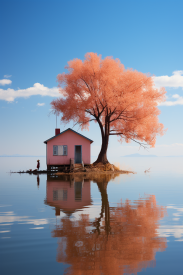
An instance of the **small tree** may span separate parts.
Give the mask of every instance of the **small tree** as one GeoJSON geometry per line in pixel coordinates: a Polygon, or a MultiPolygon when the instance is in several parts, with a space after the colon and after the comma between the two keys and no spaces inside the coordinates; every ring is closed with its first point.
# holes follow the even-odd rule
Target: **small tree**
{"type": "Polygon", "coordinates": [[[154,148],[156,140],[156,134],[164,135],[163,124],[159,123],[158,118],[160,112],[157,107],[159,103],[165,100],[165,92],[164,88],[156,89],[154,85],[153,78],[140,72],[130,69],[125,69],[118,59],[114,60],[112,57],[107,57],[102,61],[101,56],[94,53],[86,53],[84,61],[77,59],[68,62],[67,68],[69,72],[60,74],[57,77],[61,93],[63,97],[57,99],[51,102],[52,108],[54,111],[62,113],[61,121],[67,123],[72,120],[81,126],[81,129],[88,128],[89,122],[93,120],[97,122],[101,130],[102,142],[101,150],[95,163],[108,163],[107,155],[107,151],[110,135],[117,135],[120,141],[130,142],[131,139],[144,147],[148,145],[154,148]]]}

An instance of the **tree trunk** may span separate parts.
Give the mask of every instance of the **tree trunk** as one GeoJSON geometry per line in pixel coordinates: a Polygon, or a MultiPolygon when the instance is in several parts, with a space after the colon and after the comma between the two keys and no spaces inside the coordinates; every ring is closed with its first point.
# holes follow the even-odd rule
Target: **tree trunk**
{"type": "Polygon", "coordinates": [[[100,152],[97,159],[94,163],[94,164],[101,163],[105,164],[109,163],[108,159],[107,158],[107,152],[109,140],[109,121],[108,117],[106,117],[105,130],[105,132],[102,125],[102,124],[99,120],[97,121],[99,124],[101,130],[102,140],[102,144],[100,152]]]}
{"type": "Polygon", "coordinates": [[[109,162],[107,158],[107,152],[109,139],[109,135],[105,135],[102,139],[102,144],[100,152],[97,159],[94,163],[94,164],[101,163],[105,164],[109,163],[109,162]]]}

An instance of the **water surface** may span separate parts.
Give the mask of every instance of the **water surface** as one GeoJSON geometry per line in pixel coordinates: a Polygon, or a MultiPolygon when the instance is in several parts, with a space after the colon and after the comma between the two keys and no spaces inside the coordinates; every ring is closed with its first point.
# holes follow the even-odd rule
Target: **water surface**
{"type": "MultiPolygon", "coordinates": [[[[75,177],[67,176],[59,177],[43,175],[13,174],[8,172],[30,169],[35,169],[37,158],[5,157],[0,157],[0,252],[1,274],[48,274],[52,273],[65,274],[176,274],[182,274],[183,266],[182,262],[183,248],[183,158],[121,158],[110,162],[117,162],[121,168],[136,171],[136,174],[122,175],[111,175],[86,177],[80,176],[75,177]]],[[[41,169],[45,168],[45,158],[40,158],[41,169]]]]}

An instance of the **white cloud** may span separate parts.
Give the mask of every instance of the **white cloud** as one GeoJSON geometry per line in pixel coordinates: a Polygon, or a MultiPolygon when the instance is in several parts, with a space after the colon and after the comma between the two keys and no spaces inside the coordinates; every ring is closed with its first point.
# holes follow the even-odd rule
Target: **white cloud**
{"type": "MultiPolygon", "coordinates": [[[[87,214],[85,215],[89,214],[90,219],[95,219],[95,218],[100,216],[101,208],[101,203],[99,202],[100,203],[95,203],[95,205],[91,205],[90,207],[84,208],[83,209],[82,214],[87,214]]],[[[82,212],[78,211],[74,213],[73,213],[72,217],[73,221],[74,219],[79,220],[80,218],[81,213],[82,212]]]]}
{"type": "Polygon", "coordinates": [[[44,106],[46,104],[44,103],[37,103],[37,106],[44,106]]]}
{"type": "Polygon", "coordinates": [[[9,78],[13,75],[4,75],[4,78],[9,78]]]}
{"type": "Polygon", "coordinates": [[[168,237],[173,236],[178,239],[181,239],[183,236],[183,226],[181,225],[163,225],[165,226],[160,226],[160,227],[157,231],[157,232],[160,238],[161,237],[168,237]]]}
{"type": "MultiPolygon", "coordinates": [[[[25,89],[20,89],[16,90],[8,88],[7,90],[1,89],[0,90],[0,100],[4,100],[9,102],[13,102],[16,98],[21,98],[19,97],[27,98],[31,96],[38,95],[44,96],[57,97],[61,94],[59,94],[59,89],[56,87],[50,88],[46,87],[42,84],[38,83],[35,83],[33,86],[25,89]]],[[[9,81],[11,80],[6,80],[9,81]]]]}
{"type": "Polygon", "coordinates": [[[177,99],[174,101],[166,101],[159,104],[159,106],[170,106],[183,105],[183,97],[178,95],[179,94],[176,94],[171,97],[177,99]]]}
{"type": "Polygon", "coordinates": [[[44,227],[35,227],[33,228],[29,228],[32,229],[44,229],[44,227]]]}
{"type": "MultiPolygon", "coordinates": [[[[153,77],[154,79],[155,86],[158,88],[162,87],[177,88],[183,88],[183,70],[178,70],[180,71],[174,71],[172,75],[173,76],[169,76],[165,75],[166,76],[153,77]]],[[[159,104],[159,106],[170,106],[183,105],[183,97],[178,95],[179,94],[175,94],[171,97],[176,100],[172,101],[174,100],[166,100],[166,101],[159,104]]]]}
{"type": "Polygon", "coordinates": [[[1,79],[0,82],[1,87],[2,86],[11,84],[13,82],[11,80],[7,79],[1,79]]]}
{"type": "MultiPolygon", "coordinates": [[[[159,229],[157,230],[159,237],[167,237],[174,236],[174,238],[179,239],[176,241],[182,241],[183,235],[183,225],[181,224],[178,225],[161,225],[159,229]]],[[[181,216],[183,216],[183,209],[182,207],[178,207],[175,205],[169,205],[168,204],[167,209],[171,209],[177,211],[174,213],[169,213],[170,218],[172,214],[172,220],[177,222],[178,221],[179,221],[181,216]],[[175,217],[177,218],[174,218],[175,217]]],[[[181,221],[179,222],[181,223],[181,221]]]]}
{"type": "Polygon", "coordinates": [[[177,94],[175,94],[171,97],[174,98],[178,99],[180,96],[177,94]]]}
{"type": "Polygon", "coordinates": [[[37,226],[42,225],[48,224],[49,223],[48,219],[31,219],[27,216],[23,216],[7,215],[3,216],[5,215],[1,216],[0,217],[0,223],[10,223],[19,222],[23,222],[23,224],[32,224],[37,226]]]}
{"type": "Polygon", "coordinates": [[[154,77],[154,81],[155,85],[157,88],[162,87],[171,87],[175,88],[182,87],[183,89],[183,70],[178,70],[180,71],[174,71],[172,75],[173,76],[169,76],[165,75],[165,76],[154,77]]]}

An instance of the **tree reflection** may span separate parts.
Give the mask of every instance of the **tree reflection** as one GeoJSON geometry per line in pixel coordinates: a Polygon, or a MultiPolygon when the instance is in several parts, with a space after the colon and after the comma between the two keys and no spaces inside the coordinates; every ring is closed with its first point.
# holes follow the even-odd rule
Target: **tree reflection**
{"type": "Polygon", "coordinates": [[[52,232],[52,236],[58,238],[58,248],[57,261],[71,265],[65,272],[65,274],[84,275],[115,274],[115,275],[127,273],[128,274],[136,274],[144,268],[155,265],[155,255],[157,251],[164,251],[166,247],[166,238],[159,238],[157,234],[158,225],[159,220],[163,218],[166,210],[162,207],[157,205],[155,196],[151,195],[133,202],[127,200],[124,202],[121,201],[116,207],[109,207],[107,191],[107,185],[113,175],[109,175],[92,176],[91,180],[95,181],[101,194],[102,202],[100,216],[93,221],[89,220],[89,214],[81,214],[79,220],[74,220],[68,217],[62,218],[59,226],[52,232]]]}

